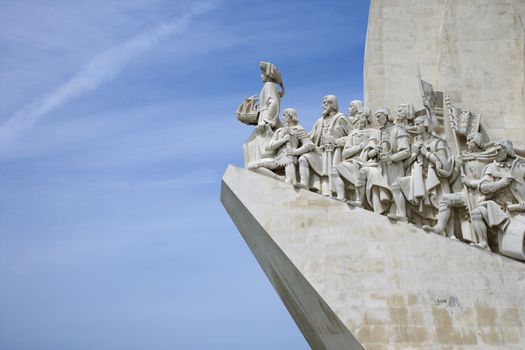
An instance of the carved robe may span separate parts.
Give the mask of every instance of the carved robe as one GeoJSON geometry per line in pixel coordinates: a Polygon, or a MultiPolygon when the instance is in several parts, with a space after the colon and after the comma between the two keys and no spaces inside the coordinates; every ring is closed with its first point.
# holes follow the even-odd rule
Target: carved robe
{"type": "Polygon", "coordinates": [[[393,162],[389,163],[372,163],[364,165],[360,172],[366,179],[366,198],[369,206],[375,211],[379,213],[384,213],[388,211],[392,202],[392,186],[398,186],[397,181],[405,175],[403,160],[409,157],[409,135],[404,127],[396,124],[391,125],[379,130],[379,145],[384,145],[389,149],[389,153],[393,158],[393,162]]]}
{"type": "Polygon", "coordinates": [[[362,145],[362,149],[353,156],[344,160],[339,164],[334,167],[342,178],[354,186],[356,185],[359,170],[363,165],[372,164],[375,160],[368,159],[368,153],[377,143],[379,135],[378,134],[378,130],[369,128],[363,130],[357,129],[353,129],[348,136],[343,150],[343,154],[362,145]]]}
{"type": "Polygon", "coordinates": [[[265,82],[261,90],[259,97],[259,108],[258,125],[266,124],[270,127],[263,130],[254,130],[243,147],[245,164],[246,167],[251,169],[256,168],[268,162],[268,160],[274,157],[274,153],[266,151],[266,146],[272,137],[275,130],[282,125],[279,118],[280,106],[280,96],[277,87],[274,82],[265,82]]]}
{"type": "Polygon", "coordinates": [[[481,194],[477,207],[472,214],[472,223],[477,235],[487,241],[492,242],[491,246],[494,247],[496,238],[499,253],[525,261],[525,215],[517,207],[510,210],[510,206],[516,206],[525,201],[525,160],[517,158],[513,162],[508,161],[499,163],[495,162],[486,166],[483,172],[479,188],[481,194]],[[514,178],[510,185],[502,186],[501,179],[509,176],[514,178]],[[487,233],[492,231],[493,235],[488,236],[487,233]],[[490,228],[489,232],[485,227],[490,228]]]}
{"type": "Polygon", "coordinates": [[[348,135],[350,127],[348,119],[341,113],[336,114],[328,117],[322,117],[316,122],[312,131],[310,134],[310,138],[316,147],[313,151],[304,155],[307,159],[312,170],[318,175],[323,177],[327,177],[332,167],[338,164],[342,161],[342,147],[345,143],[345,137],[348,135]],[[324,141],[326,135],[332,135],[336,140],[337,146],[333,149],[326,146],[324,141]]]}
{"type": "Polygon", "coordinates": [[[399,183],[408,203],[412,205],[413,212],[424,219],[433,220],[436,218],[439,208],[439,200],[444,193],[450,193],[449,178],[453,170],[453,159],[449,157],[450,152],[444,140],[435,136],[431,136],[429,140],[425,141],[423,145],[429,154],[436,156],[438,160],[434,163],[420,153],[414,157],[409,159],[410,163],[407,169],[407,176],[400,179],[399,183]]]}
{"type": "Polygon", "coordinates": [[[296,125],[297,126],[286,127],[282,127],[277,130],[272,137],[265,150],[276,152],[276,157],[265,166],[270,169],[274,169],[285,166],[289,164],[296,164],[297,160],[295,156],[293,157],[287,155],[287,150],[296,150],[301,149],[305,152],[311,151],[314,147],[314,146],[308,135],[302,126],[296,125]],[[279,146],[280,142],[286,134],[290,134],[290,140],[284,144],[279,146]]]}
{"type": "Polygon", "coordinates": [[[259,113],[258,124],[265,123],[269,124],[272,130],[275,130],[281,127],[281,123],[279,117],[278,117],[280,109],[280,96],[276,85],[272,82],[265,82],[261,90],[259,98],[259,113]]]}
{"type": "Polygon", "coordinates": [[[483,171],[479,187],[481,194],[478,201],[478,209],[480,209],[487,226],[494,228],[500,226],[500,230],[504,231],[509,219],[509,213],[505,208],[510,204],[517,204],[525,201],[525,181],[524,177],[525,167],[525,161],[518,158],[512,162],[501,162],[503,163],[494,162],[486,166],[483,171]],[[502,189],[497,189],[496,181],[506,176],[511,176],[516,179],[508,186],[502,189]]]}
{"type": "MultiPolygon", "coordinates": [[[[498,147],[492,146],[486,149],[478,151],[478,152],[466,150],[461,153],[464,164],[464,173],[469,179],[477,180],[482,178],[483,172],[487,165],[497,159],[498,153],[498,147]]],[[[478,203],[480,194],[479,191],[467,188],[469,198],[465,197],[465,201],[470,200],[471,206],[474,207],[478,203]]],[[[462,183],[461,182],[460,176],[457,176],[456,182],[462,183]]],[[[451,183],[451,188],[453,192],[455,189],[454,184],[451,183]]],[[[463,189],[463,186],[459,187],[463,189]]]]}
{"type": "MultiPolygon", "coordinates": [[[[443,194],[441,198],[438,219],[438,223],[435,227],[439,233],[444,234],[445,232],[448,237],[460,237],[464,240],[476,243],[477,239],[473,233],[470,224],[464,214],[470,215],[467,209],[473,210],[479,201],[480,191],[463,185],[461,178],[461,171],[458,166],[453,172],[450,178],[450,187],[451,193],[443,194]],[[455,215],[451,217],[451,211],[454,207],[456,210],[455,215]]],[[[482,176],[482,173],[487,164],[495,160],[498,155],[498,147],[492,146],[486,149],[464,150],[461,154],[463,165],[464,175],[469,179],[479,182],[482,176]]]]}

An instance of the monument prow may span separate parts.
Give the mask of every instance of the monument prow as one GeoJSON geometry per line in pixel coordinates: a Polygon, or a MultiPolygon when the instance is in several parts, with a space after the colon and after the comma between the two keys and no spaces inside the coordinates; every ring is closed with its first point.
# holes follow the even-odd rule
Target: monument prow
{"type": "Polygon", "coordinates": [[[221,201],[309,344],[314,349],[498,349],[516,350],[525,348],[525,264],[486,250],[474,248],[462,242],[426,232],[412,224],[392,221],[385,216],[349,205],[245,169],[229,166],[222,179],[221,201]]]}

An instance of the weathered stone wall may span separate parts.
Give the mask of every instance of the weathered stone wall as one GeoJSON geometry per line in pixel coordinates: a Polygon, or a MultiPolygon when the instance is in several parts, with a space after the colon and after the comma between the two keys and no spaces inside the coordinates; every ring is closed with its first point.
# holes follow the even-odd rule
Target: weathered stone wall
{"type": "Polygon", "coordinates": [[[434,234],[428,234],[412,225],[403,223],[392,224],[386,217],[360,209],[351,209],[345,204],[255,173],[229,166],[224,176],[221,200],[278,293],[313,349],[361,349],[355,338],[366,350],[429,349],[437,350],[454,349],[490,349],[525,350],[525,264],[434,234]]]}
{"type": "Polygon", "coordinates": [[[371,0],[365,56],[364,83],[365,102],[372,111],[384,105],[394,110],[398,103],[407,102],[422,107],[416,76],[419,65],[423,79],[432,83],[437,90],[448,92],[453,103],[482,114],[482,126],[489,136],[495,139],[510,138],[520,147],[525,147],[525,59],[524,42],[525,0],[371,0]]]}

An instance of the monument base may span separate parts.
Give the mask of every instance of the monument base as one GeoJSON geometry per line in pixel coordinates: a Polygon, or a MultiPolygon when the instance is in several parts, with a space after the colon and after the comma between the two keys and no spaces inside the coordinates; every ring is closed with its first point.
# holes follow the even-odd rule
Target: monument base
{"type": "Polygon", "coordinates": [[[525,264],[460,242],[426,232],[411,224],[390,222],[387,218],[366,210],[350,208],[345,204],[244,169],[229,166],[222,179],[221,201],[303,334],[313,349],[494,349],[521,350],[525,348],[525,264]]]}

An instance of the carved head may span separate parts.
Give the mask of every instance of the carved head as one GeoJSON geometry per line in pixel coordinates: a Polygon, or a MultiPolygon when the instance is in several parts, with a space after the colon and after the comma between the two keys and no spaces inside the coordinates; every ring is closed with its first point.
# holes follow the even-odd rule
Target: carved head
{"type": "Polygon", "coordinates": [[[378,110],[374,114],[380,127],[384,127],[389,121],[392,122],[392,118],[389,110],[385,107],[378,110]]]}
{"type": "Polygon", "coordinates": [[[414,110],[412,105],[408,104],[400,104],[398,107],[397,114],[395,120],[396,124],[406,124],[407,120],[412,120],[414,117],[414,110]]]}
{"type": "Polygon", "coordinates": [[[429,132],[430,132],[430,122],[428,117],[426,116],[418,116],[414,121],[414,125],[415,133],[419,134],[423,134],[429,132]]]}
{"type": "Polygon", "coordinates": [[[354,100],[350,102],[350,105],[348,110],[349,112],[349,116],[353,117],[357,115],[358,115],[359,112],[363,111],[363,105],[362,101],[358,100],[354,100]]]}
{"type": "Polygon", "coordinates": [[[369,113],[365,111],[364,111],[360,113],[355,117],[355,122],[354,124],[357,129],[362,130],[368,127],[369,125],[369,113]]]}
{"type": "Polygon", "coordinates": [[[261,61],[259,65],[261,72],[261,80],[266,83],[267,82],[272,82],[278,84],[281,88],[280,97],[284,97],[284,86],[281,75],[277,69],[276,66],[269,62],[261,61]]]}
{"type": "Polygon", "coordinates": [[[269,62],[261,61],[259,65],[261,72],[261,78],[263,82],[277,82],[276,80],[276,76],[278,72],[276,68],[273,64],[269,62]]]}
{"type": "Polygon", "coordinates": [[[499,146],[498,148],[498,152],[497,161],[504,161],[509,157],[514,157],[514,150],[512,141],[507,139],[503,139],[495,143],[499,146]]]}
{"type": "Polygon", "coordinates": [[[481,148],[482,146],[482,137],[481,133],[477,132],[472,132],[467,135],[466,140],[467,149],[471,151],[475,151],[481,148]]]}
{"type": "Polygon", "coordinates": [[[332,115],[338,112],[338,106],[337,97],[334,95],[328,95],[323,98],[322,106],[323,108],[323,116],[327,116],[332,115]]]}
{"type": "Polygon", "coordinates": [[[291,108],[286,108],[282,113],[284,122],[286,126],[293,126],[298,124],[298,121],[297,112],[295,109],[291,108]]]}

